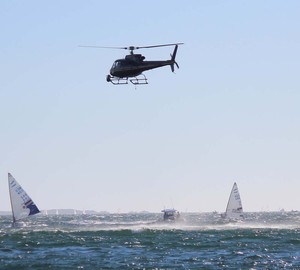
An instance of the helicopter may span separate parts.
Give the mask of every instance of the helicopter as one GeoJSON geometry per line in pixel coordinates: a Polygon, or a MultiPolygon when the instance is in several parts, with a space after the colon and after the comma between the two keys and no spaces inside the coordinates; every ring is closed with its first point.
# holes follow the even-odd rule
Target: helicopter
{"type": "Polygon", "coordinates": [[[106,81],[116,85],[128,84],[128,79],[133,85],[148,84],[148,81],[146,77],[143,73],[145,71],[170,65],[172,73],[174,70],[174,65],[176,65],[178,69],[179,67],[175,60],[177,52],[178,46],[184,43],[173,43],[171,44],[166,44],[146,46],[139,46],[117,47],[112,47],[90,46],[79,46],[82,47],[101,48],[118,49],[122,49],[129,50],[130,54],[126,55],[124,59],[117,59],[113,64],[110,70],[110,74],[106,75],[106,81]],[[175,46],[173,53],[170,60],[145,61],[145,57],[141,54],[135,54],[134,50],[149,48],[166,47],[164,46],[175,46]]]}

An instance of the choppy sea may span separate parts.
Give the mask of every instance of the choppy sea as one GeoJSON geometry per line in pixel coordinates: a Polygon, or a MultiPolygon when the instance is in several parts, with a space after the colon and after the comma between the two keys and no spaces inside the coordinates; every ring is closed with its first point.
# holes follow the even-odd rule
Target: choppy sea
{"type": "Polygon", "coordinates": [[[217,213],[182,213],[183,220],[178,223],[163,223],[161,214],[142,213],[134,214],[74,215],[37,215],[29,218],[15,227],[11,227],[11,217],[7,216],[0,217],[0,269],[300,269],[300,212],[275,212],[245,213],[245,220],[238,222],[224,222],[217,213]]]}

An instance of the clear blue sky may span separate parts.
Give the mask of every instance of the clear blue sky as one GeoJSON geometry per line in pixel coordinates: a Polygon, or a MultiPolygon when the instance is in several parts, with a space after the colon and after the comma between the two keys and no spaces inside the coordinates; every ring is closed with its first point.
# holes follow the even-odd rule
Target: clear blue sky
{"type": "MultiPolygon", "coordinates": [[[[7,173],[11,172],[41,209],[70,208],[115,211],[147,210],[157,212],[164,207],[174,207],[182,211],[224,211],[233,182],[238,183],[245,211],[300,209],[300,85],[299,81],[300,59],[300,1],[255,1],[144,1],[9,1],[0,1],[0,124],[0,210],[10,210],[7,179],[7,173]],[[149,81],[148,86],[112,86],[105,79],[114,60],[125,55],[126,51],[78,48],[78,45],[118,46],[149,45],[175,42],[185,42],[178,50],[177,61],[181,68],[174,74],[166,67],[145,73],[149,81]]],[[[150,60],[169,59],[172,47],[139,51],[150,60]]]]}

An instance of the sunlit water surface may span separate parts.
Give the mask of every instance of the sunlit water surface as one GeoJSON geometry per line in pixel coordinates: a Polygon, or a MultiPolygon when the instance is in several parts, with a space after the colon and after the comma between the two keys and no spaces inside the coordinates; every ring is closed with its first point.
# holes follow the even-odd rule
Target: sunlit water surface
{"type": "Polygon", "coordinates": [[[182,213],[183,220],[178,223],[163,223],[160,214],[125,214],[45,216],[40,214],[32,217],[15,227],[11,227],[11,217],[7,216],[0,217],[0,269],[300,269],[300,212],[274,212],[270,213],[246,213],[246,219],[240,222],[224,222],[217,213],[182,213]]]}

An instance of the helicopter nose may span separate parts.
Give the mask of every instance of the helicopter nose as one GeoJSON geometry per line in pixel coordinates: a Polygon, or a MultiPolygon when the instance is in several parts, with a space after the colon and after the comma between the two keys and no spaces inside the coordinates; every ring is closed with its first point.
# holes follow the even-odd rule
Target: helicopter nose
{"type": "Polygon", "coordinates": [[[116,75],[115,72],[116,74],[115,69],[111,68],[113,69],[110,69],[110,74],[111,76],[115,76],[116,75]]]}

